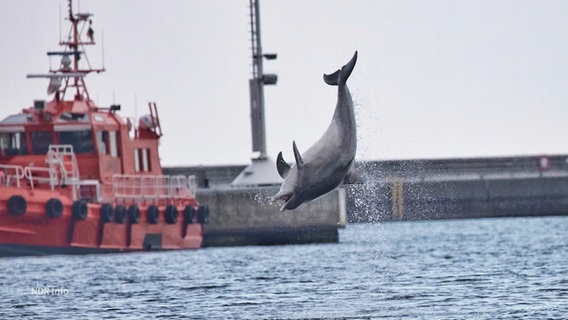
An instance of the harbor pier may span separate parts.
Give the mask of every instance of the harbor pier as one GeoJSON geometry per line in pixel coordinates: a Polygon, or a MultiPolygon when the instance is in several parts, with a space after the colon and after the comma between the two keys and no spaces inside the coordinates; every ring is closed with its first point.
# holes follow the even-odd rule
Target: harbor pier
{"type": "Polygon", "coordinates": [[[210,223],[204,227],[204,246],[257,245],[338,241],[338,229],[347,223],[366,222],[497,217],[568,215],[568,155],[548,155],[544,156],[525,156],[420,160],[361,161],[356,163],[356,170],[366,179],[364,184],[348,186],[292,211],[280,212],[277,204],[271,203],[270,198],[278,190],[277,186],[264,186],[249,188],[236,188],[229,185],[244,169],[245,165],[174,167],[164,168],[166,174],[176,174],[195,175],[199,186],[197,197],[201,203],[208,204],[211,209],[210,223]]]}

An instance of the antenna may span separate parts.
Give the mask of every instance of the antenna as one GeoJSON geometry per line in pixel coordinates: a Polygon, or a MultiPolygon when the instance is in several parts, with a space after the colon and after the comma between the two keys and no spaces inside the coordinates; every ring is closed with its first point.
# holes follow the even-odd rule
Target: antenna
{"type": "Polygon", "coordinates": [[[61,43],[61,36],[62,32],[61,19],[62,21],[61,12],[61,3],[59,3],[59,22],[58,20],[59,24],[59,43],[61,43]]]}
{"type": "Polygon", "coordinates": [[[137,110],[137,94],[135,91],[134,96],[134,122],[138,121],[137,110]]]}
{"type": "Polygon", "coordinates": [[[104,50],[104,30],[101,29],[101,44],[102,64],[102,68],[104,71],[105,67],[105,62],[104,57],[105,59],[104,50]]]}

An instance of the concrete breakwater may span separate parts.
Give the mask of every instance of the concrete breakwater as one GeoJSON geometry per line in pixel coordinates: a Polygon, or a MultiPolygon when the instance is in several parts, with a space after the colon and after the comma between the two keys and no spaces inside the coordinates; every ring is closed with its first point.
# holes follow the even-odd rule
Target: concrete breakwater
{"type": "Polygon", "coordinates": [[[240,188],[231,187],[230,183],[246,166],[212,166],[210,167],[186,167],[164,168],[165,174],[173,175],[180,174],[196,176],[199,188],[197,192],[198,202],[210,206],[210,214],[209,223],[204,226],[204,246],[270,245],[277,244],[323,243],[338,242],[338,228],[345,225],[345,190],[338,190],[305,205],[293,211],[280,212],[277,204],[272,202],[271,198],[278,190],[280,186],[264,186],[240,188]]]}
{"type": "Polygon", "coordinates": [[[347,194],[347,217],[350,222],[467,218],[523,216],[568,215],[568,155],[555,155],[553,156],[531,156],[484,158],[360,162],[356,164],[359,172],[363,172],[367,180],[366,184],[349,188],[347,194]]]}
{"type": "Polygon", "coordinates": [[[224,166],[204,166],[165,168],[166,174],[195,174],[200,187],[199,200],[211,206],[211,224],[206,227],[205,242],[212,245],[235,244],[242,242],[265,244],[282,243],[293,240],[297,242],[337,242],[337,226],[342,224],[344,212],[348,222],[437,219],[549,215],[568,215],[568,155],[550,155],[545,156],[528,156],[452,159],[372,161],[357,162],[356,167],[366,180],[366,184],[350,186],[341,191],[318,200],[327,204],[309,204],[304,210],[281,213],[276,205],[268,205],[257,200],[263,193],[274,194],[277,187],[267,187],[243,189],[230,188],[230,183],[245,167],[244,165],[224,166]],[[324,230],[318,237],[316,230],[324,230]],[[342,202],[345,196],[345,212],[342,202]]]}
{"type": "Polygon", "coordinates": [[[340,196],[343,191],[336,191],[299,208],[293,211],[280,212],[278,206],[270,201],[269,197],[278,192],[278,187],[261,187],[259,188],[241,188],[218,190],[205,189],[198,193],[198,198],[201,203],[208,204],[211,210],[210,223],[204,226],[204,246],[260,245],[338,242],[338,232],[339,212],[346,210],[340,206],[346,202],[340,200],[340,196]]]}

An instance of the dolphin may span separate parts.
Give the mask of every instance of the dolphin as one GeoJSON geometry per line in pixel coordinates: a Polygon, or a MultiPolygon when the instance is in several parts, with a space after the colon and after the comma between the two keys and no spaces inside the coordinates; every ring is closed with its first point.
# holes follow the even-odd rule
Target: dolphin
{"type": "Polygon", "coordinates": [[[348,88],[346,82],[353,70],[357,60],[357,50],[350,61],[340,69],[330,74],[324,74],[323,80],[329,85],[338,87],[338,98],[333,117],[329,126],[320,139],[301,155],[294,140],[292,146],[295,159],[295,163],[290,165],[283,159],[282,152],[278,154],[276,164],[279,174],[284,180],[278,193],[272,197],[274,201],[285,201],[279,211],[292,210],[304,203],[309,202],[334,190],[357,174],[352,171],[357,144],[356,137],[356,127],[352,97],[348,88]]]}

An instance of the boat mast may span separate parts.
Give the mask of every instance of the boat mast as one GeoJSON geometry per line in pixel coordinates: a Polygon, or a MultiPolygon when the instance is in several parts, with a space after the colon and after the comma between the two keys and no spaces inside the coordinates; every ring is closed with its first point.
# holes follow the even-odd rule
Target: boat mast
{"type": "Polygon", "coordinates": [[[84,51],[79,51],[80,47],[87,45],[95,45],[94,38],[94,32],[91,26],[92,22],[91,17],[94,15],[90,13],[73,13],[72,0],[68,0],[68,18],[71,23],[71,29],[66,41],[60,41],[59,45],[67,47],[64,52],[52,52],[47,55],[62,55],[62,61],[60,69],[54,72],[61,72],[65,75],[67,73],[71,73],[74,75],[66,78],[64,87],[61,91],[63,99],[68,86],[76,88],[74,100],[90,100],[89,95],[84,80],[84,76],[91,72],[95,72],[99,73],[104,71],[104,69],[92,69],[90,66],[86,69],[81,70],[79,62],[83,54],[88,64],[88,60],[84,51]],[[88,24],[88,28],[86,32],[87,41],[83,41],[81,37],[83,31],[88,24]],[[71,69],[64,61],[69,59],[69,57],[72,57],[73,65],[71,69]],[[72,78],[72,84],[69,83],[70,78],[72,78]],[[83,74],[82,76],[76,74],[83,74]]]}
{"type": "Polygon", "coordinates": [[[61,56],[61,61],[58,68],[54,69],[50,69],[48,74],[28,74],[27,78],[46,78],[51,79],[48,88],[48,94],[55,94],[55,101],[63,100],[66,92],[69,87],[75,87],[75,93],[74,100],[90,100],[88,91],[85,84],[84,77],[88,74],[92,72],[100,73],[105,71],[104,67],[100,69],[91,68],[89,61],[85,52],[80,50],[86,45],[95,45],[94,36],[94,32],[91,26],[92,22],[91,17],[94,15],[90,13],[73,13],[72,0],[68,0],[68,19],[71,23],[71,27],[67,39],[63,41],[60,38],[59,45],[66,48],[62,51],[55,51],[47,52],[47,56],[61,56]],[[86,60],[87,68],[81,70],[80,63],[81,58],[86,60]],[[82,35],[85,28],[87,40],[82,40],[82,35]]]}

